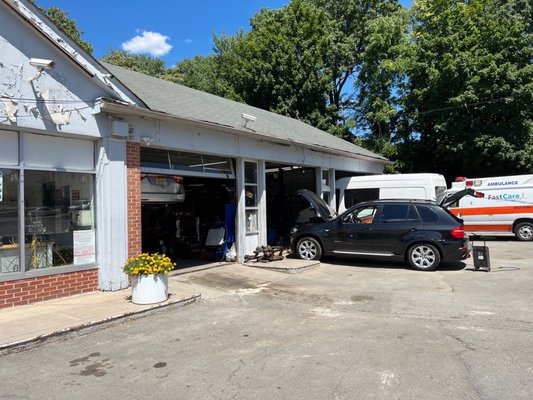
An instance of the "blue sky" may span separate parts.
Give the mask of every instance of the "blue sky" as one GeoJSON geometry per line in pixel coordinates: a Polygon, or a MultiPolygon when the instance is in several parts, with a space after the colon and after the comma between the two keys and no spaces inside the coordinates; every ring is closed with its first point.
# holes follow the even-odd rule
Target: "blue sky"
{"type": "Polygon", "coordinates": [[[279,8],[287,4],[289,0],[154,0],[130,0],[126,2],[113,0],[93,0],[89,2],[73,0],[36,0],[37,4],[46,8],[54,6],[68,12],[70,18],[76,20],[78,28],[84,32],[82,38],[93,45],[95,58],[100,58],[111,49],[123,49],[123,44],[128,43],[127,48],[139,52],[150,50],[153,56],[158,56],[164,60],[167,66],[173,66],[176,62],[199,55],[207,55],[212,53],[213,33],[234,35],[240,28],[249,31],[249,19],[262,8],[279,8]]]}
{"type": "MultiPolygon", "coordinates": [[[[112,49],[121,49],[140,54],[149,54],[163,59],[169,68],[181,60],[199,55],[207,55],[212,53],[213,33],[233,35],[240,29],[249,30],[249,20],[262,8],[278,9],[288,4],[289,0],[133,0],[126,1],[110,0],[93,0],[89,2],[74,0],[37,0],[36,3],[46,8],[56,6],[67,12],[70,18],[75,20],[79,29],[84,32],[82,38],[93,45],[95,58],[101,58],[112,49]]],[[[404,4],[409,4],[411,0],[400,0],[404,4]]]]}

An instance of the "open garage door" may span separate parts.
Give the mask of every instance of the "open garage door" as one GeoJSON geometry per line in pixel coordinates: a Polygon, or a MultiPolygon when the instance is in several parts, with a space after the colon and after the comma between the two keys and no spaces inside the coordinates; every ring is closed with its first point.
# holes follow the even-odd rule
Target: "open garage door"
{"type": "Polygon", "coordinates": [[[236,216],[234,167],[231,159],[221,157],[171,151],[159,149],[143,148],[141,154],[142,252],[156,252],[165,253],[176,263],[178,268],[182,267],[223,260],[226,252],[235,240],[235,222],[236,216]]]}
{"type": "Polygon", "coordinates": [[[296,166],[291,166],[272,163],[267,163],[266,168],[267,221],[267,241],[269,245],[279,245],[284,246],[288,245],[289,236],[290,230],[295,223],[299,213],[303,209],[309,204],[295,194],[299,189],[306,189],[314,191],[316,186],[315,168],[308,168],[296,166]]]}

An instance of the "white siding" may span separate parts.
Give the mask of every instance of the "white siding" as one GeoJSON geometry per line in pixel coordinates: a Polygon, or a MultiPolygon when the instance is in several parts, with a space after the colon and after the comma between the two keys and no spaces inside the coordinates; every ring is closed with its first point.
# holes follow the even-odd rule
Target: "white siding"
{"type": "Polygon", "coordinates": [[[19,162],[18,157],[18,136],[17,132],[12,132],[8,131],[0,130],[0,164],[5,165],[11,166],[18,165],[19,162]]]}
{"type": "Polygon", "coordinates": [[[84,171],[94,171],[95,166],[94,157],[94,142],[92,141],[57,137],[33,134],[25,134],[23,147],[24,151],[24,159],[26,167],[70,169],[84,171]]]}

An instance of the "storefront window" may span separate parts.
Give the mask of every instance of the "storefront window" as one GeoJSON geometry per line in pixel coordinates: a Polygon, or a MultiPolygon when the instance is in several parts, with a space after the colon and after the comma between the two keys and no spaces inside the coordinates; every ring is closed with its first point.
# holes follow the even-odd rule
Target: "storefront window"
{"type": "Polygon", "coordinates": [[[32,275],[44,275],[50,272],[32,274],[32,271],[61,266],[84,266],[76,269],[81,269],[96,262],[94,220],[94,142],[69,138],[0,130],[0,279],[19,279],[28,272],[32,275]],[[81,171],[76,173],[70,172],[59,172],[57,169],[81,171]]]}
{"type": "Polygon", "coordinates": [[[46,171],[38,171],[26,170],[25,175],[24,191],[25,195],[25,270],[32,270],[73,264],[77,265],[95,262],[95,237],[93,217],[93,176],[89,174],[46,171]]]}
{"type": "Polygon", "coordinates": [[[4,169],[0,169],[0,273],[15,272],[20,272],[18,240],[18,202],[19,174],[17,170],[4,169]]]}

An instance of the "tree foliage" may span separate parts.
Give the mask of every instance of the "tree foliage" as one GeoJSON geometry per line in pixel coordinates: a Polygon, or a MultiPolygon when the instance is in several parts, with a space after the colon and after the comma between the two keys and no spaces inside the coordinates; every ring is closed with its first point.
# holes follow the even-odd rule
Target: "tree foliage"
{"type": "MultiPolygon", "coordinates": [[[[93,55],[93,49],[91,44],[81,38],[84,32],[79,30],[76,24],[76,21],[69,18],[68,16],[68,12],[64,11],[57,7],[51,7],[46,9],[37,5],[40,11],[44,13],[51,21],[89,54],[93,55]]],[[[33,4],[36,0],[32,0],[33,4]]]]}
{"type": "Polygon", "coordinates": [[[222,35],[221,37],[214,36],[214,40],[216,53],[208,56],[197,56],[191,59],[186,59],[178,63],[173,67],[168,69],[167,74],[176,82],[200,90],[233,100],[242,102],[243,98],[236,90],[237,85],[234,78],[238,78],[238,74],[234,69],[234,64],[235,52],[233,49],[242,39],[242,31],[233,36],[222,35]]]}
{"type": "Polygon", "coordinates": [[[232,36],[215,37],[215,52],[204,81],[196,73],[185,72],[181,79],[190,85],[296,118],[353,141],[356,133],[358,142],[396,161],[395,168],[404,171],[430,171],[443,173],[449,178],[459,175],[477,175],[533,172],[532,31],[532,6],[529,0],[418,0],[408,12],[395,1],[371,0],[293,0],[284,8],[277,10],[261,10],[251,21],[252,31],[232,36]],[[187,81],[186,74],[195,78],[187,81]]]}
{"type": "MultiPolygon", "coordinates": [[[[105,61],[295,118],[378,152],[395,161],[394,169],[406,172],[439,172],[451,179],[457,175],[479,176],[533,172],[533,3],[529,0],[415,0],[410,11],[401,6],[398,0],[292,0],[282,9],[263,9],[252,18],[250,32],[239,31],[234,35],[214,35],[213,54],[184,60],[167,69],[161,59],[114,50],[104,57],[105,61]]],[[[77,41],[81,34],[63,12],[51,8],[48,13],[57,24],[77,41]]]]}
{"type": "Polygon", "coordinates": [[[459,175],[481,176],[533,172],[533,54],[531,24],[531,3],[526,0],[471,0],[467,2],[455,0],[420,0],[414,3],[412,29],[409,46],[405,49],[404,82],[400,87],[403,118],[400,127],[399,157],[410,171],[429,171],[444,172],[449,179],[459,175]]]}
{"type": "MultiPolygon", "coordinates": [[[[286,6],[278,10],[263,9],[251,19],[251,31],[245,34],[241,31],[234,36],[223,35],[214,37],[215,59],[197,58],[179,63],[175,68],[183,83],[202,90],[243,101],[252,105],[302,120],[333,134],[352,140],[356,117],[352,106],[359,100],[350,85],[359,75],[372,76],[371,70],[365,67],[366,48],[374,41],[373,63],[381,63],[378,54],[377,38],[380,27],[387,26],[380,19],[391,18],[403,9],[396,0],[373,0],[362,2],[358,0],[341,0],[334,2],[323,0],[293,0],[286,6]],[[209,79],[205,79],[197,73],[198,69],[205,72],[209,79]]],[[[358,89],[362,94],[371,93],[375,97],[386,92],[391,93],[390,87],[384,88],[384,83],[378,88],[363,80],[358,89]]],[[[365,107],[376,111],[377,101],[372,103],[361,100],[365,107]]],[[[394,40],[393,35],[388,40],[394,40]]]]}
{"type": "Polygon", "coordinates": [[[126,68],[156,77],[162,77],[168,73],[163,60],[145,55],[134,54],[121,50],[117,50],[115,49],[106,54],[101,60],[108,63],[126,68]]]}
{"type": "Polygon", "coordinates": [[[387,124],[381,129],[374,120],[381,117],[376,114],[389,112],[390,108],[393,79],[389,69],[383,67],[394,53],[398,42],[401,38],[403,8],[397,0],[340,0],[336,1],[322,0],[307,0],[318,8],[323,10],[327,18],[328,43],[326,48],[324,69],[328,72],[329,86],[327,94],[332,124],[336,126],[344,126],[349,130],[341,136],[353,140],[353,129],[359,133],[368,132],[371,137],[375,132],[377,137],[381,131],[387,132],[387,124]],[[368,119],[366,114],[377,113],[368,119]]]}

